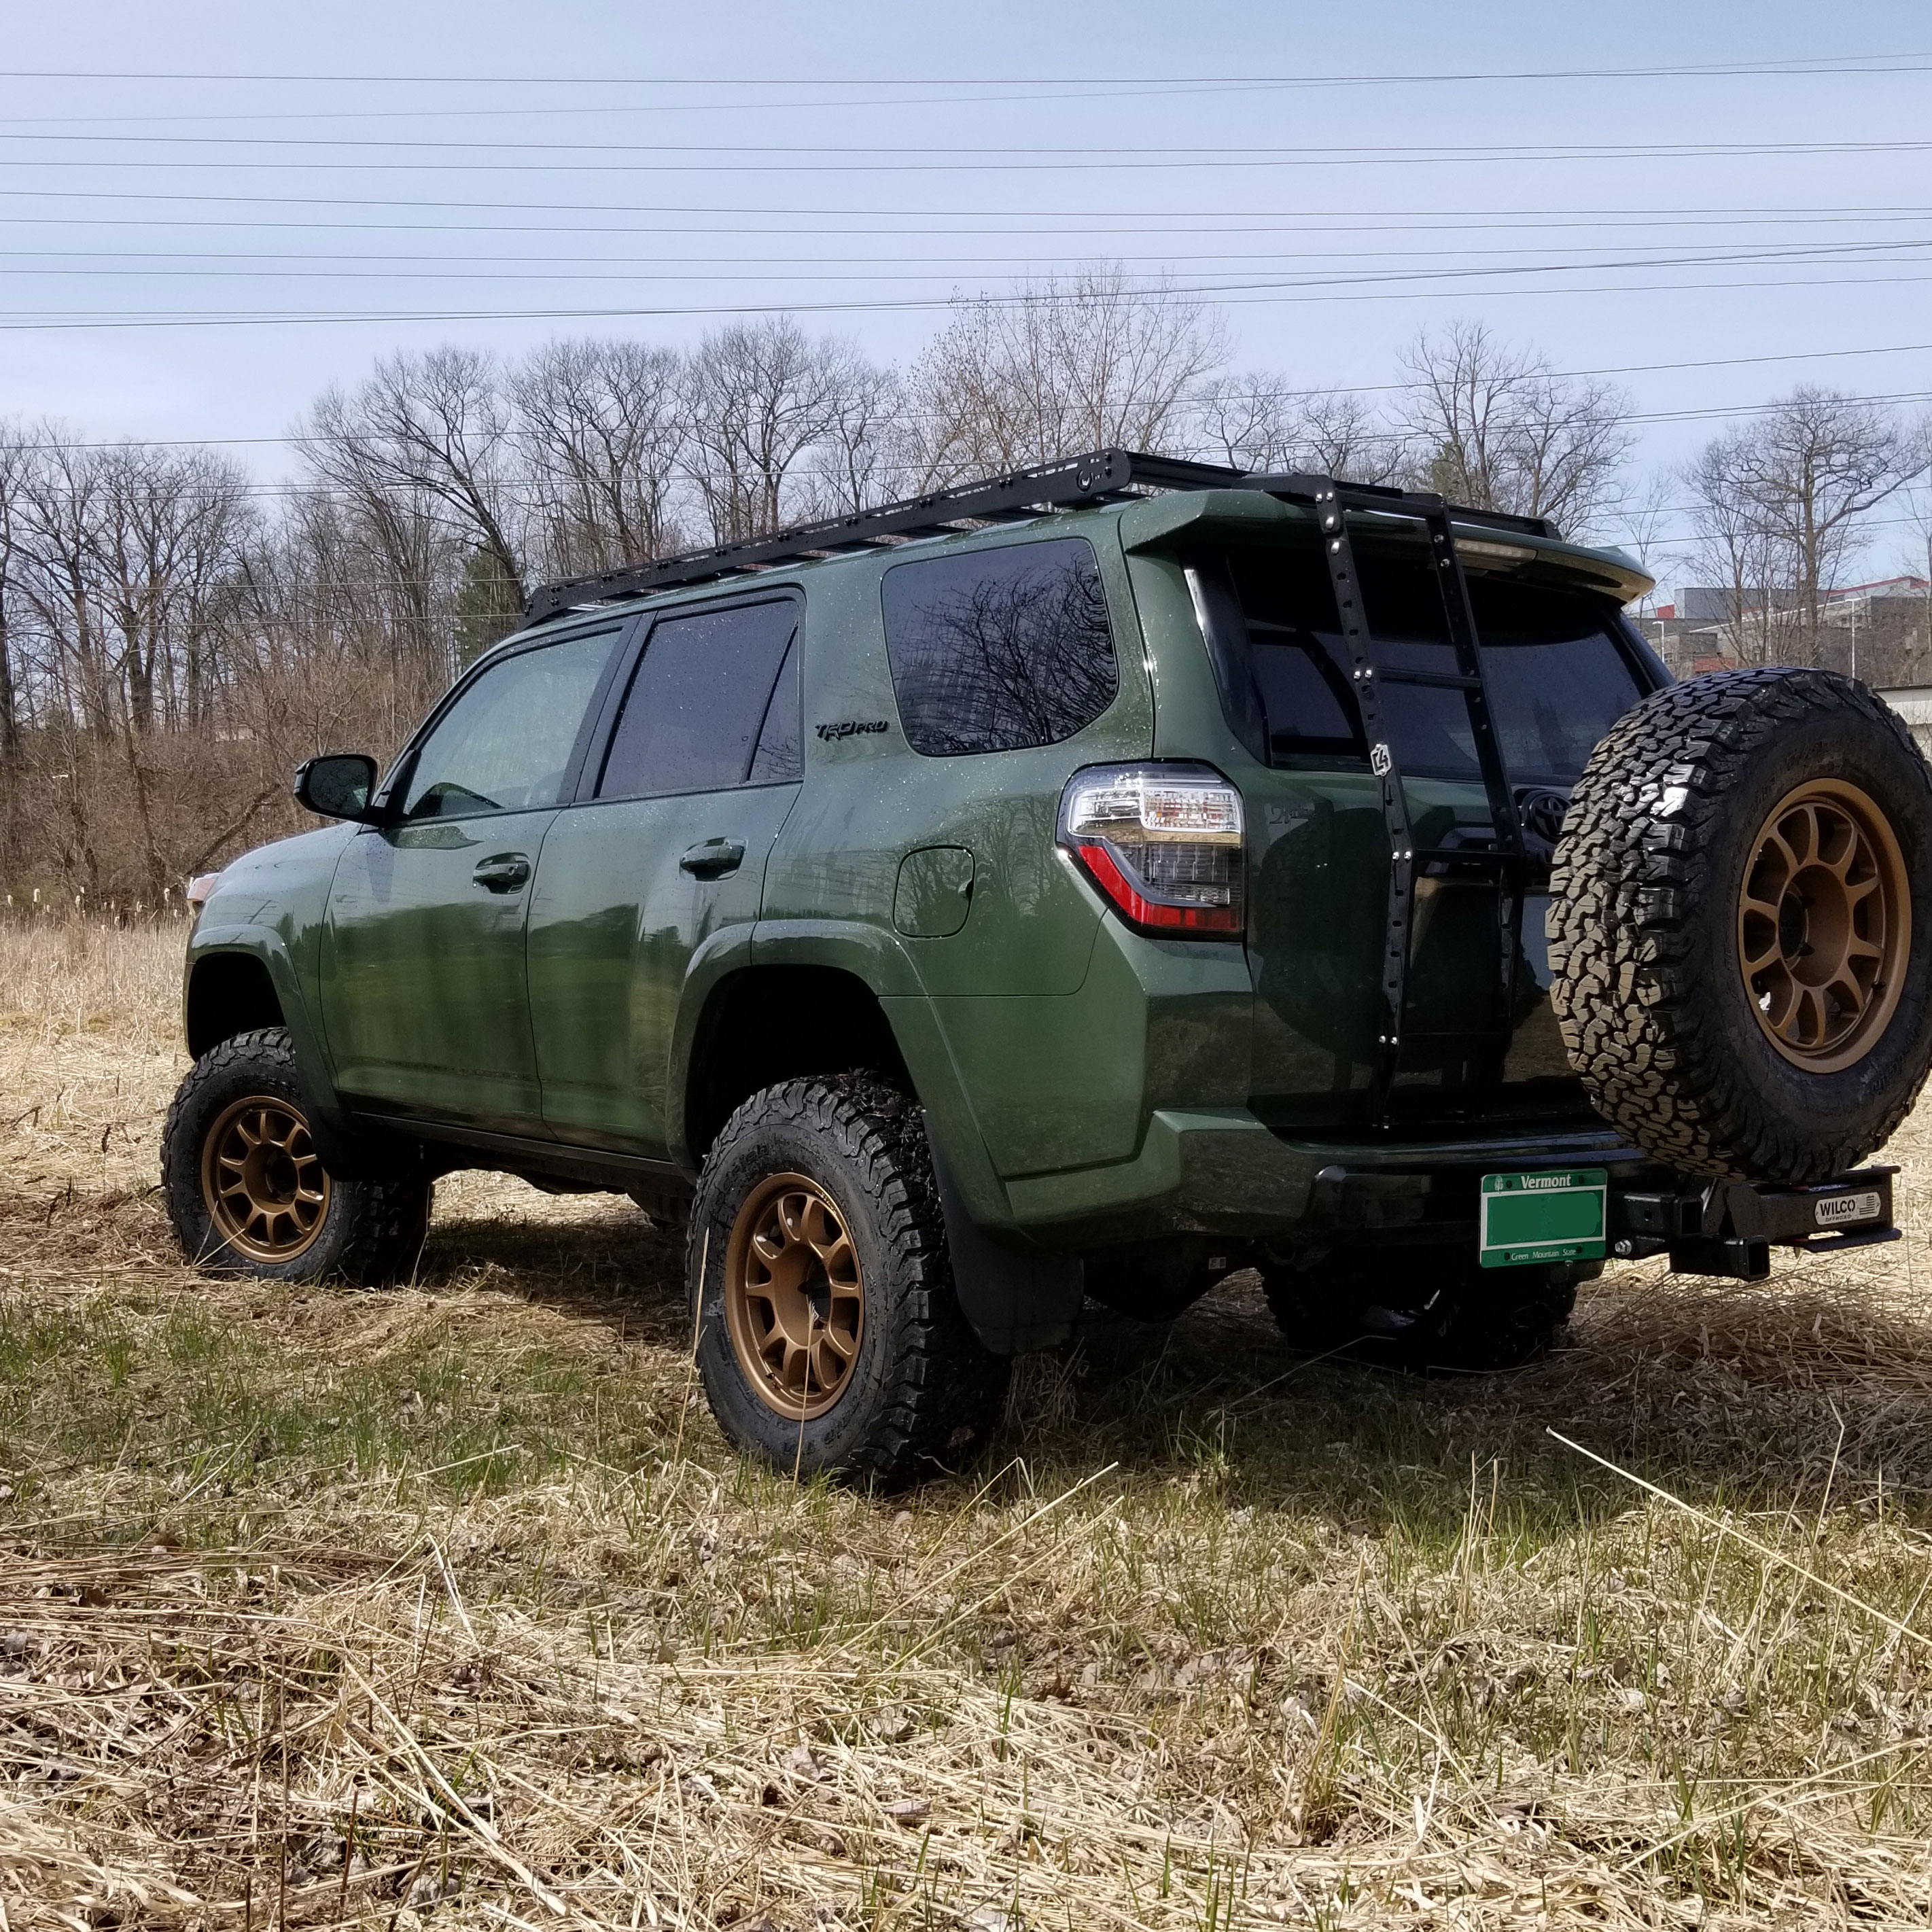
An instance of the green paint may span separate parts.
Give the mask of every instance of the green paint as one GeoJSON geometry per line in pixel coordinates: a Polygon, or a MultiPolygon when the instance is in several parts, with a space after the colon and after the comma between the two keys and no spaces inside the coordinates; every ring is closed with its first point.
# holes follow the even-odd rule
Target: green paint
{"type": "MultiPolygon", "coordinates": [[[[1397,1101],[1424,1109],[1408,1154],[1367,1126],[1387,843],[1365,770],[1258,764],[1224,718],[1185,574],[1190,543],[1280,541],[1300,514],[1250,492],[1212,492],[1066,514],[920,544],[928,554],[1082,536],[1094,546],[1117,648],[1118,695],[1097,719],[1060,744],[977,756],[921,757],[900,732],[881,617],[880,578],[907,550],[858,553],[760,576],[758,595],[788,588],[799,599],[803,780],[638,800],[597,801],[594,775],[646,613],[716,602],[726,584],[561,618],[520,640],[610,634],[614,656],[584,718],[554,804],[418,822],[338,825],[248,854],[224,872],[190,940],[189,974],[219,953],[255,960],[286,1021],[318,1118],[352,1136],[372,1114],[693,1163],[691,1100],[744,1045],[707,1018],[729,1007],[795,1042],[791,1063],[737,1067],[741,1083],[811,1067],[816,1020],[798,969],[838,976],[882,1016],[962,1196],[976,1220],[1051,1245],[1083,1246],[1196,1231],[1292,1240],[1321,1171],[1455,1161],[1466,1175],[1534,1160],[1550,1136],[1538,1096],[1561,1102],[1580,1154],[1600,1160],[1616,1142],[1582,1111],[1549,1018],[1535,904],[1526,913],[1520,1010],[1478,1012],[1498,934],[1493,896],[1448,875],[1418,890],[1412,980],[1420,1007],[1445,1035],[1478,1042],[1484,1059],[1418,1051],[1397,1101]],[[1061,792],[1083,766],[1153,757],[1213,764],[1242,791],[1249,826],[1246,941],[1148,938],[1124,927],[1054,844],[1061,792]],[[477,866],[522,857],[531,876],[513,890],[479,885],[477,866]],[[687,866],[693,850],[741,848],[735,865],[687,866]]],[[[1422,778],[1411,786],[1418,842],[1447,843],[1477,830],[1482,802],[1469,786],[1422,778]]],[[[1616,590],[1619,563],[1536,541],[1552,571],[1616,590]]],[[[1511,1244],[1602,1245],[1568,1221],[1512,1229],[1511,1244]]]]}

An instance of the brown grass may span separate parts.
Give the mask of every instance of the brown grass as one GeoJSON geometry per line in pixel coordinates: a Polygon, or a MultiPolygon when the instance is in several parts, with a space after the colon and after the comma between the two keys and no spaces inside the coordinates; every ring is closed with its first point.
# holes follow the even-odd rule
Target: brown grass
{"type": "Polygon", "coordinates": [[[159,1124],[180,1066],[172,1015],[180,930],[0,929],[0,1889],[6,1926],[786,1927],[1165,1927],[1913,1923],[1931,1917],[1932,1339],[1919,1127],[1901,1137],[1910,1240],[1838,1264],[1798,1262],[1754,1290],[1623,1268],[1586,1294],[1567,1348],[1517,1376],[1424,1382],[1288,1352],[1241,1282],[1163,1334],[1096,1318],[1075,1350],[1024,1365],[1000,1452],[974,1476],[889,1502],[782,1480],[731,1457],[689,1393],[674,1244],[626,1204],[468,1176],[446,1184],[419,1280],[388,1294],[201,1280],[178,1263],[152,1191],[159,1124]]]}

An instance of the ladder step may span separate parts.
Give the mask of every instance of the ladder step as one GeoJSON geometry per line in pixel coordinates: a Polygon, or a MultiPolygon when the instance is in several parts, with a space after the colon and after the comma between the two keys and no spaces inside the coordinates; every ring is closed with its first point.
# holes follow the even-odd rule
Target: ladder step
{"type": "Polygon", "coordinates": [[[1496,846],[1468,848],[1419,848],[1414,850],[1412,858],[1417,863],[1438,862],[1500,865],[1505,861],[1512,865],[1520,862],[1517,855],[1496,846]]]}
{"type": "Polygon", "coordinates": [[[1399,683],[1466,691],[1481,689],[1483,681],[1480,677],[1458,673],[1440,673],[1400,668],[1382,668],[1378,674],[1384,683],[1399,683]]]}

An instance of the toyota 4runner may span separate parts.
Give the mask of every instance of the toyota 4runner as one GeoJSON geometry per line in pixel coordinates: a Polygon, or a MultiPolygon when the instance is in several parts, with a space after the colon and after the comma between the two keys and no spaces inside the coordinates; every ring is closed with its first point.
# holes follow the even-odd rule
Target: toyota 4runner
{"type": "Polygon", "coordinates": [[[1756,1279],[1777,1242],[1825,1249],[1892,1237],[1891,1170],[1858,1167],[1910,1106],[1932,1056],[1932,779],[1906,731],[1863,687],[1818,670],[1735,671],[1675,685],[1622,610],[1649,580],[1624,556],[1566,543],[1543,520],[1455,508],[1430,496],[1102,452],[928,498],[538,592],[524,628],[461,676],[385,776],[357,754],[311,759],[296,795],[332,824],[251,852],[198,886],[184,1000],[191,1069],[166,1124],[165,1192],[181,1240],[203,1267],[286,1278],[389,1279],[413,1264],[437,1176],[466,1167],[632,1195],[655,1216],[685,1214],[698,1366],[725,1434],[784,1466],[891,1482],[968,1456],[997,1419],[1008,1358],[1066,1338],[1086,1294],[1140,1319],[1168,1319],[1230,1270],[1257,1266],[1280,1320],[1306,1346],[1360,1342],[1420,1361],[1495,1366],[1542,1347],[1606,1258],[1660,1253],[1696,1274],[1756,1279]]]}

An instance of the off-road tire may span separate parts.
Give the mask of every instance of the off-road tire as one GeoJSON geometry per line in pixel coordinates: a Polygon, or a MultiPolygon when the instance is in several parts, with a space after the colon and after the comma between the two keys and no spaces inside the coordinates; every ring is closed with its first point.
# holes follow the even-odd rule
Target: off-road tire
{"type": "Polygon", "coordinates": [[[362,1285],[376,1286],[407,1275],[415,1265],[426,1235],[432,1190],[429,1183],[412,1177],[386,1183],[329,1178],[328,1203],[312,1238],[298,1254],[283,1263],[264,1260],[236,1248],[218,1226],[202,1191],[202,1158],[206,1138],[236,1102],[257,1096],[276,1102],[306,1120],[308,1112],[287,1030],[277,1027],[234,1035],[201,1056],[182,1082],[166,1119],[162,1139],[163,1191],[170,1220],[187,1258],[204,1272],[303,1282],[338,1276],[362,1285]]]}
{"type": "Polygon", "coordinates": [[[1522,1366],[1547,1352],[1558,1339],[1574,1310],[1578,1282],[1598,1270],[1570,1265],[1484,1269],[1466,1247],[1336,1250],[1306,1268],[1273,1264],[1262,1269],[1264,1288],[1277,1326],[1293,1345],[1317,1352],[1345,1352],[1356,1358],[1418,1371],[1487,1372],[1522,1366]]]}
{"type": "Polygon", "coordinates": [[[1820,1182],[1852,1168],[1891,1136],[1912,1106],[1932,1062],[1932,773],[1903,722],[1862,685],[1825,670],[1784,668],[1710,674],[1655,693],[1619,722],[1593,753],[1575,790],[1555,860],[1548,920],[1552,1002],[1569,1059],[1599,1112],[1634,1144],[1685,1174],[1800,1184],[1820,1182]],[[1759,837],[1782,800],[1816,784],[1852,785],[1883,819],[1880,831],[1895,843],[1911,902],[1892,1005],[1855,1063],[1834,1071],[1793,1063],[1770,1038],[1744,974],[1739,904],[1759,837]]]}
{"type": "Polygon", "coordinates": [[[960,1468],[986,1445],[1002,1414],[1010,1364],[986,1349],[968,1324],[956,1298],[931,1156],[916,1103],[871,1075],[791,1079],[755,1094],[734,1112],[706,1156],[691,1210],[686,1258],[698,1368],[712,1413],[728,1441],[786,1472],[826,1472],[874,1488],[887,1489],[960,1468]],[[741,1208],[772,1175],[806,1176],[835,1206],[852,1244],[863,1283],[864,1319],[855,1360],[833,1405],[824,1413],[795,1421],[778,1414],[754,1388],[730,1334],[725,1302],[728,1254],[741,1208]]]}

